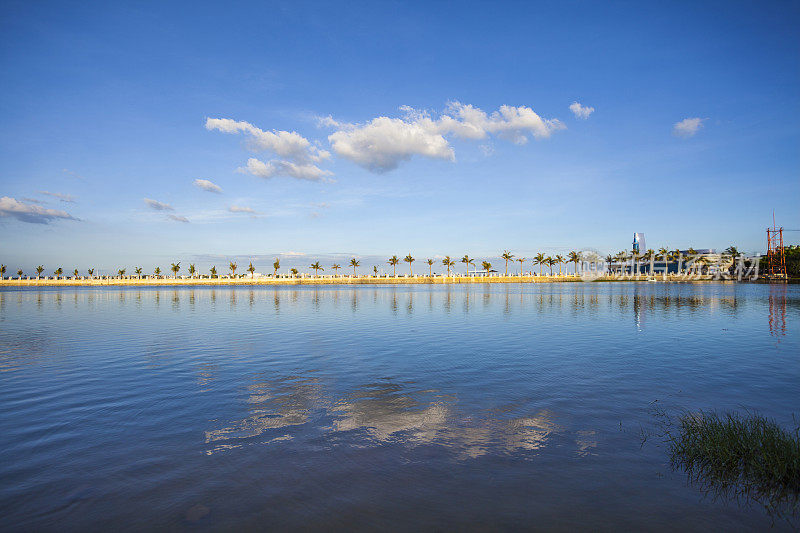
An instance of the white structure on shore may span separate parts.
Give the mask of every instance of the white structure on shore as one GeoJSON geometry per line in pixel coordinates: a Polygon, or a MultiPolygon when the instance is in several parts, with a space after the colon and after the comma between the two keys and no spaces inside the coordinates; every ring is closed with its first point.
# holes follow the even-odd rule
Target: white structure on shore
{"type": "Polygon", "coordinates": [[[647,250],[644,233],[634,233],[632,250],[634,254],[643,254],[647,250]]]}

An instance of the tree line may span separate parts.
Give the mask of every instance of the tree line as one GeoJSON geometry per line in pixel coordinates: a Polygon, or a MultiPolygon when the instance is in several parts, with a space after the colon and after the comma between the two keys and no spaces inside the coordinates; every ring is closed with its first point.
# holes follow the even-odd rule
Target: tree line
{"type": "MultiPolygon", "coordinates": [[[[523,275],[523,269],[526,262],[530,261],[532,270],[538,269],[538,275],[544,275],[543,269],[547,268],[551,276],[555,275],[554,268],[558,266],[558,275],[562,275],[562,265],[574,264],[573,271],[576,275],[582,262],[591,259],[576,251],[570,251],[566,257],[559,254],[552,256],[540,252],[530,259],[516,256],[508,250],[504,250],[500,257],[504,262],[504,275],[508,276],[509,262],[519,262],[519,275],[523,275]]],[[[632,259],[645,262],[656,260],[670,262],[680,257],[691,259],[698,257],[699,263],[704,261],[702,254],[691,248],[683,252],[662,247],[657,251],[649,249],[640,254],[622,251],[604,258],[607,264],[621,263],[632,259]]],[[[397,278],[397,266],[402,262],[408,263],[409,275],[413,276],[413,264],[416,260],[410,253],[401,259],[396,255],[391,256],[386,262],[392,269],[392,276],[397,278]]],[[[796,256],[800,256],[800,246],[790,246],[785,248],[787,253],[787,268],[791,262],[791,271],[796,271],[798,261],[796,256]]],[[[135,267],[133,271],[137,279],[144,277],[165,278],[160,267],[154,269],[152,275],[143,273],[142,267],[135,267]]],[[[455,271],[456,261],[449,256],[445,256],[440,262],[446,269],[448,278],[455,271]]],[[[459,261],[465,267],[465,275],[469,275],[470,266],[477,269],[475,259],[466,254],[459,261]]],[[[307,267],[316,275],[326,270],[320,262],[316,261],[307,267]]],[[[353,271],[353,277],[357,276],[357,269],[361,264],[360,260],[354,257],[348,262],[353,271]]],[[[173,278],[177,278],[182,266],[179,261],[169,267],[173,278]]],[[[739,257],[739,250],[734,246],[729,246],[723,254],[732,257],[739,257]]],[[[494,271],[491,262],[484,260],[479,264],[486,274],[494,271]]],[[[229,261],[228,268],[231,277],[235,278],[238,267],[237,262],[229,261]]],[[[190,278],[194,278],[201,275],[192,262],[187,269],[190,278]]],[[[428,276],[434,276],[433,267],[436,263],[435,259],[428,258],[424,261],[429,267],[428,276]]],[[[118,268],[116,278],[133,278],[133,274],[126,276],[127,268],[118,268]]],[[[66,278],[62,266],[52,272],[55,279],[66,278]]],[[[273,275],[277,278],[281,260],[276,258],[272,265],[273,275]]],[[[40,264],[34,269],[37,281],[46,269],[40,264]]],[[[221,277],[215,265],[209,269],[209,278],[221,277]]],[[[251,260],[246,270],[252,278],[256,270],[251,260]]],[[[334,262],[330,267],[336,276],[342,266],[334,262]]],[[[85,270],[89,280],[95,278],[95,268],[85,270]]],[[[297,268],[291,268],[288,275],[295,277],[301,273],[297,268]]],[[[0,277],[5,280],[6,265],[0,265],[0,277]]],[[[78,268],[71,271],[74,279],[81,277],[78,268]]],[[[378,265],[373,267],[373,275],[378,276],[378,265]]],[[[19,280],[23,275],[23,269],[16,271],[19,280]]]]}

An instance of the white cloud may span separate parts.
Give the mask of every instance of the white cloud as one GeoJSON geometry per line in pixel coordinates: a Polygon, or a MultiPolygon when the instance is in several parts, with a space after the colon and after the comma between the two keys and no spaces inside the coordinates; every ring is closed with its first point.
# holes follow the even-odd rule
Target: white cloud
{"type": "Polygon", "coordinates": [[[71,195],[62,193],[58,193],[46,191],[37,191],[41,194],[53,197],[58,199],[63,202],[68,203],[75,203],[75,197],[71,195]]]}
{"type": "Polygon", "coordinates": [[[281,131],[264,131],[247,122],[228,119],[217,119],[207,118],[206,123],[207,130],[216,130],[226,133],[243,133],[250,136],[249,147],[254,151],[266,151],[271,152],[282,158],[263,162],[254,158],[249,159],[246,167],[238,169],[260,177],[268,178],[279,176],[287,176],[304,180],[319,181],[332,174],[319,168],[316,164],[330,158],[330,152],[321,149],[314,145],[307,139],[295,132],[281,131]]]}
{"type": "Polygon", "coordinates": [[[455,157],[454,151],[442,135],[429,130],[419,123],[385,117],[378,117],[366,124],[350,127],[335,132],[328,137],[334,152],[374,172],[384,172],[396,168],[400,162],[408,160],[414,155],[453,161],[455,157]]]}
{"type": "Polygon", "coordinates": [[[558,119],[543,119],[530,108],[525,106],[501,106],[498,111],[489,114],[474,106],[457,102],[450,102],[444,114],[434,119],[429,113],[406,106],[400,108],[405,114],[404,118],[378,117],[364,124],[347,124],[338,122],[330,117],[320,119],[319,124],[340,128],[328,137],[334,152],[374,172],[387,172],[415,155],[435,159],[455,161],[455,154],[446,137],[450,135],[461,138],[476,140],[495,135],[518,144],[527,143],[529,134],[536,138],[545,138],[565,127],[558,119]]]}
{"type": "MultiPolygon", "coordinates": [[[[455,152],[449,141],[449,137],[480,140],[494,136],[522,145],[531,137],[539,139],[549,137],[553,132],[566,128],[559,120],[542,118],[529,107],[504,105],[490,114],[474,106],[451,101],[443,112],[433,117],[429,112],[402,106],[403,118],[380,116],[363,123],[343,123],[330,116],[318,118],[318,126],[335,129],[328,137],[332,152],[374,172],[387,172],[415,156],[448,161],[455,161],[455,152]]],[[[331,157],[331,153],[320,148],[298,133],[278,130],[265,131],[247,122],[221,118],[207,118],[205,128],[226,133],[248,135],[251,150],[271,152],[281,158],[265,161],[251,157],[240,171],[266,178],[285,176],[306,180],[323,181],[332,174],[317,165],[331,157]]]]}
{"type": "Polygon", "coordinates": [[[189,223],[190,222],[186,217],[178,215],[170,214],[168,214],[167,217],[168,219],[173,221],[185,223],[189,223]]]}
{"type": "Polygon", "coordinates": [[[174,209],[171,205],[147,198],[143,198],[144,202],[151,208],[157,211],[174,211],[174,209]]]}
{"type": "Polygon", "coordinates": [[[595,111],[595,107],[585,106],[576,101],[571,104],[569,108],[572,112],[576,118],[583,119],[587,119],[595,111]]]}
{"type": "Polygon", "coordinates": [[[333,174],[331,172],[323,170],[312,164],[298,164],[290,161],[280,160],[273,160],[266,162],[253,158],[248,159],[246,167],[242,167],[237,170],[240,172],[249,173],[253,175],[267,179],[278,176],[287,176],[302,180],[317,181],[331,181],[325,177],[333,174]]]}
{"type": "Polygon", "coordinates": [[[330,152],[318,148],[305,138],[295,132],[272,130],[274,131],[264,131],[247,122],[228,119],[216,119],[208,118],[205,125],[208,130],[216,130],[226,133],[244,133],[251,136],[249,146],[254,151],[269,151],[283,158],[298,162],[314,162],[318,163],[330,157],[330,152]]]}
{"type": "Polygon", "coordinates": [[[240,213],[257,214],[257,212],[253,209],[249,207],[232,205],[228,207],[228,211],[232,212],[233,213],[240,213]]]}
{"type": "Polygon", "coordinates": [[[45,208],[41,206],[22,202],[10,197],[2,197],[0,200],[0,217],[12,217],[23,222],[43,224],[46,224],[56,219],[79,220],[63,211],[45,208]]]}
{"type": "Polygon", "coordinates": [[[680,137],[686,138],[694,136],[703,125],[704,119],[698,118],[687,118],[674,124],[673,129],[673,135],[680,137]]]}
{"type": "Polygon", "coordinates": [[[209,180],[205,179],[195,179],[193,182],[194,185],[199,188],[208,192],[217,193],[222,193],[222,188],[209,180]]]}

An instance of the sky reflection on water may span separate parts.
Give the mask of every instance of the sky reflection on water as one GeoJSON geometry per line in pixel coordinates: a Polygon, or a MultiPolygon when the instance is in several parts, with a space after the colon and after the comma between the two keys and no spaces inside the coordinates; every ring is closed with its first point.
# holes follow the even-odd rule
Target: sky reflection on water
{"type": "Polygon", "coordinates": [[[577,284],[531,285],[197,288],[8,290],[0,294],[0,440],[6,458],[0,466],[0,504],[10,529],[156,528],[306,528],[481,529],[493,527],[688,529],[763,527],[770,522],[761,510],[706,499],[670,468],[661,446],[641,446],[640,428],[650,423],[651,401],[670,409],[754,409],[790,425],[800,394],[799,294],[797,288],[725,284],[577,284]]]}

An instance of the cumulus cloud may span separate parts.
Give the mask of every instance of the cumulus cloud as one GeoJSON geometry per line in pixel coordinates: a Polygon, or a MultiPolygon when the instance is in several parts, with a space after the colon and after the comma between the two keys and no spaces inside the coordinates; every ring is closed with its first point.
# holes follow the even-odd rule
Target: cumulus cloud
{"type": "Polygon", "coordinates": [[[37,191],[41,194],[53,197],[63,202],[68,203],[75,203],[75,197],[71,195],[67,194],[53,192],[45,191],[37,191]]]}
{"type": "Polygon", "coordinates": [[[251,174],[266,179],[278,176],[287,176],[302,180],[317,181],[329,181],[326,177],[333,174],[329,171],[323,170],[312,164],[300,164],[284,160],[271,160],[266,163],[256,158],[248,159],[246,167],[240,167],[237,171],[251,174]]]}
{"type": "Polygon", "coordinates": [[[253,209],[249,207],[233,205],[228,207],[228,210],[233,213],[240,213],[257,214],[257,212],[253,209]]]}
{"type": "Polygon", "coordinates": [[[674,124],[673,127],[673,135],[679,137],[686,138],[694,136],[703,125],[704,119],[698,118],[687,118],[674,124]]]}
{"type": "Polygon", "coordinates": [[[186,217],[178,215],[172,214],[168,214],[167,217],[168,219],[173,221],[185,223],[189,223],[189,221],[186,217]]]}
{"type": "Polygon", "coordinates": [[[174,209],[171,205],[147,198],[143,198],[144,202],[152,209],[158,211],[174,211],[174,209]]]}
{"type": "Polygon", "coordinates": [[[0,217],[12,217],[23,222],[42,224],[46,224],[56,219],[79,220],[66,212],[19,201],[13,198],[3,196],[0,200],[0,217]]]}
{"type": "Polygon", "coordinates": [[[250,136],[249,147],[255,151],[268,151],[284,158],[299,162],[314,162],[318,163],[330,157],[330,153],[324,150],[320,150],[304,137],[295,132],[281,131],[264,131],[245,121],[237,121],[230,119],[219,119],[207,118],[205,127],[209,130],[216,130],[228,134],[244,133],[250,136]]]}
{"type": "Polygon", "coordinates": [[[209,180],[205,179],[195,179],[193,182],[194,185],[199,188],[208,192],[217,193],[222,193],[222,188],[209,180]]]}
{"type": "Polygon", "coordinates": [[[422,125],[400,119],[393,119],[386,117],[378,117],[366,124],[352,127],[335,132],[328,137],[334,151],[339,155],[375,172],[383,172],[394,169],[402,162],[408,160],[414,155],[453,161],[455,157],[454,151],[442,135],[425,129],[422,125]]]}
{"type": "MultiPolygon", "coordinates": [[[[457,102],[449,102],[444,112],[434,114],[407,106],[401,106],[402,117],[379,116],[363,123],[347,123],[338,121],[330,116],[318,118],[318,126],[334,129],[328,137],[332,152],[373,172],[387,172],[416,156],[447,161],[455,161],[455,152],[450,143],[450,137],[472,140],[483,140],[495,136],[520,145],[528,142],[529,138],[542,139],[566,127],[557,119],[548,119],[540,116],[529,107],[504,105],[492,113],[488,113],[474,106],[457,102]]],[[[251,158],[240,171],[266,178],[285,176],[306,180],[325,181],[332,173],[322,169],[317,165],[331,157],[331,153],[320,148],[298,133],[278,130],[265,131],[247,122],[221,118],[207,118],[205,128],[225,133],[247,135],[250,150],[271,152],[280,158],[267,161],[251,158]]]]}
{"type": "Polygon", "coordinates": [[[317,181],[332,173],[320,169],[317,164],[329,158],[331,153],[314,145],[306,138],[295,132],[273,130],[265,131],[247,122],[228,119],[207,118],[205,127],[209,130],[217,130],[224,133],[235,134],[242,133],[249,136],[248,147],[255,152],[263,151],[270,152],[282,158],[269,161],[265,163],[255,158],[249,159],[247,166],[239,170],[261,177],[268,178],[276,176],[287,176],[299,179],[317,181]]]}
{"type": "Polygon", "coordinates": [[[498,111],[488,114],[479,108],[458,102],[451,102],[440,116],[434,117],[427,112],[404,106],[399,109],[406,115],[402,118],[377,117],[364,124],[350,124],[337,122],[331,116],[320,120],[319,124],[339,128],[327,137],[335,153],[363,167],[375,172],[385,172],[393,169],[415,156],[454,161],[455,154],[447,139],[449,135],[464,139],[479,140],[494,135],[518,144],[527,143],[529,134],[535,138],[545,138],[565,127],[558,119],[544,119],[527,106],[501,106],[498,111]]]}
{"type": "Polygon", "coordinates": [[[587,119],[595,111],[595,107],[585,106],[576,101],[571,104],[569,108],[572,112],[576,118],[583,119],[587,119]]]}

